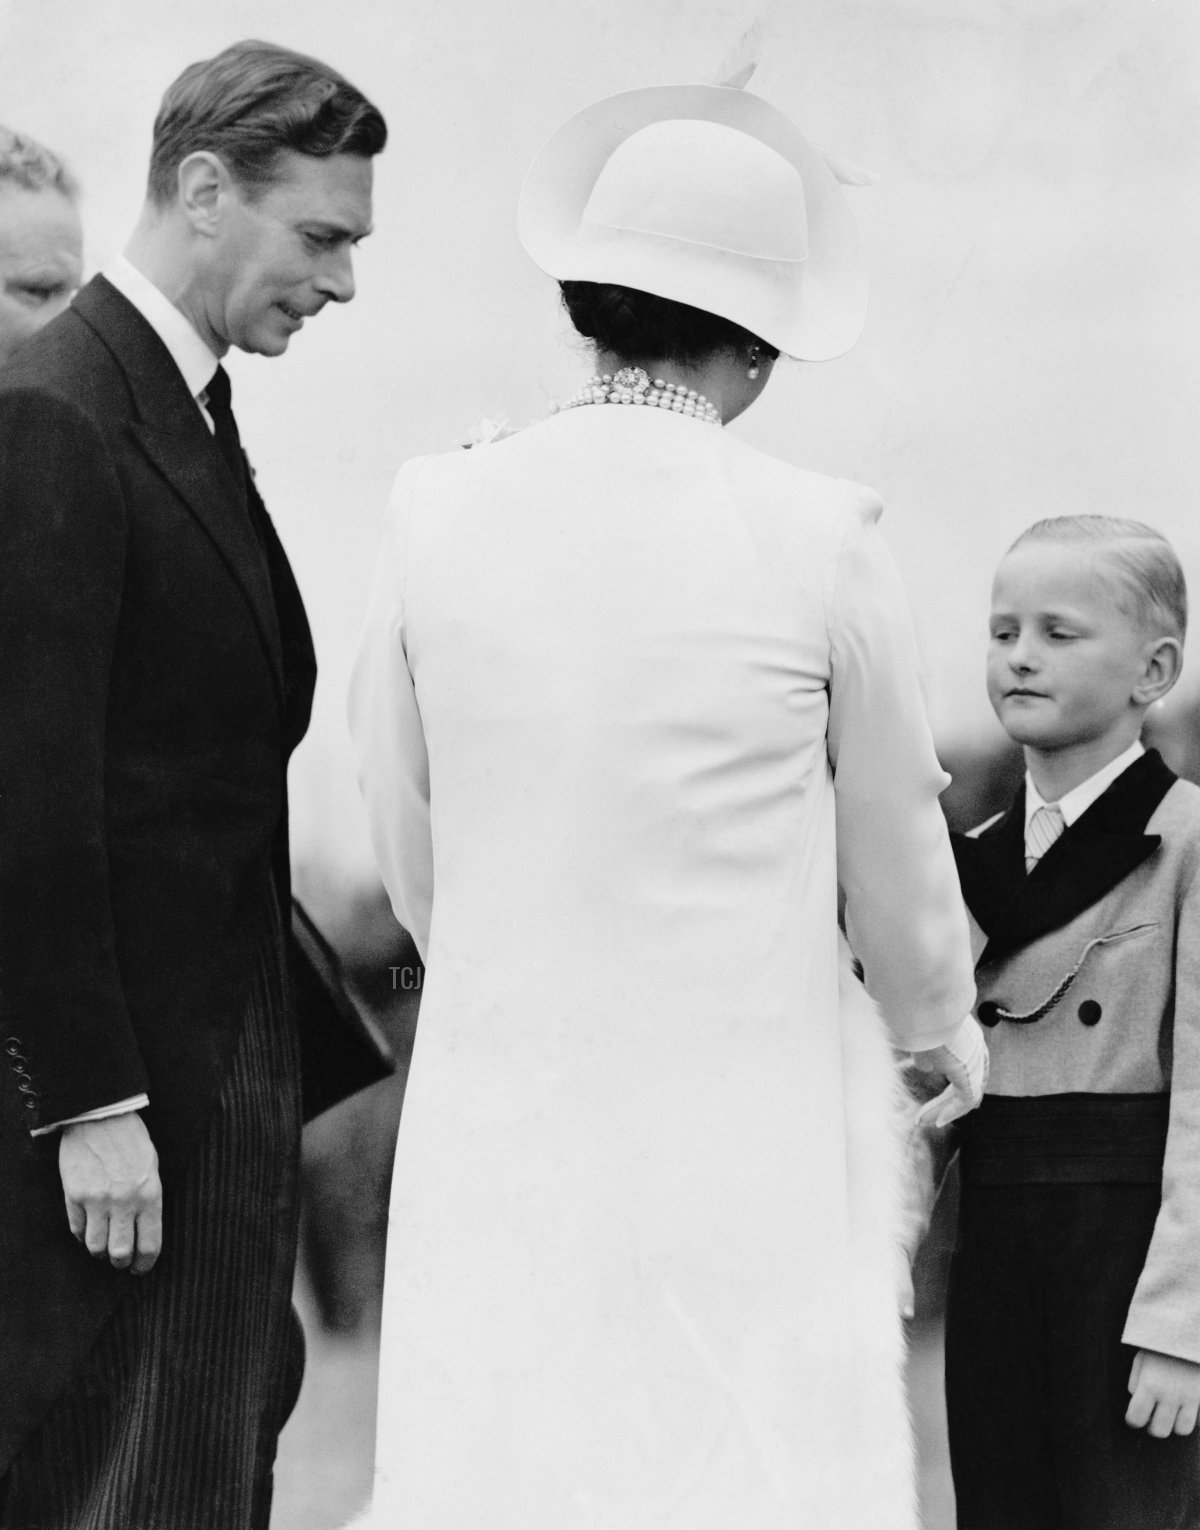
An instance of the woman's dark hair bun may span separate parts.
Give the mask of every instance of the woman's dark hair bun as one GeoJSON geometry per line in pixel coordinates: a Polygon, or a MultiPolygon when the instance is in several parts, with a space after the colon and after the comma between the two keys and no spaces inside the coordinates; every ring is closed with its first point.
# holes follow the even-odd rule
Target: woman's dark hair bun
{"type": "Polygon", "coordinates": [[[623,358],[669,361],[688,367],[702,363],[715,353],[742,350],[756,345],[765,357],[776,358],[778,350],[731,321],[686,304],[624,286],[565,279],[560,284],[564,305],[576,330],[598,346],[623,358]]]}

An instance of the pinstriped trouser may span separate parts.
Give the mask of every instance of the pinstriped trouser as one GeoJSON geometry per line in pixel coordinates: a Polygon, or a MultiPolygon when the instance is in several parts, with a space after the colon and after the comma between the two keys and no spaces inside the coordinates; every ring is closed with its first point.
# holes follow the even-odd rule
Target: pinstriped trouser
{"type": "Polygon", "coordinates": [[[277,920],[258,964],[241,1037],[206,1133],[164,1212],[164,1251],[152,1273],[130,1279],[130,1288],[78,1376],[20,1453],[0,1491],[0,1530],[267,1530],[277,1435],[296,1399],[303,1367],[303,1337],[290,1301],[296,1245],[299,1132],[298,1058],[293,1028],[286,1018],[281,931],[277,920]]]}

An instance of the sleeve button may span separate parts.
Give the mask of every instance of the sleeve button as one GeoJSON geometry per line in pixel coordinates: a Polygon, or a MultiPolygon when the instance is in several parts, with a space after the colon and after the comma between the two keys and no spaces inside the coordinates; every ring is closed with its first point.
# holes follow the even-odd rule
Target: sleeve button
{"type": "Polygon", "coordinates": [[[1088,1027],[1096,1025],[1102,1017],[1102,1007],[1098,1002],[1092,999],[1087,999],[1080,1004],[1077,1011],[1079,1020],[1088,1027]]]}

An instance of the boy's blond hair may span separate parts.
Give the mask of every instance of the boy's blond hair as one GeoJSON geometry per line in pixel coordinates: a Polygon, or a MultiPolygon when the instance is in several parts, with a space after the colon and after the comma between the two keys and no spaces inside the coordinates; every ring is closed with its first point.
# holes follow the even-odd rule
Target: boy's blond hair
{"type": "Polygon", "coordinates": [[[1029,541],[1102,544],[1129,602],[1129,613],[1149,636],[1171,636],[1183,642],[1187,625],[1187,591],[1183,571],[1173,547],[1161,533],[1146,524],[1128,519],[1099,515],[1071,515],[1044,519],[1033,524],[1014,541],[1009,551],[1029,541]]]}

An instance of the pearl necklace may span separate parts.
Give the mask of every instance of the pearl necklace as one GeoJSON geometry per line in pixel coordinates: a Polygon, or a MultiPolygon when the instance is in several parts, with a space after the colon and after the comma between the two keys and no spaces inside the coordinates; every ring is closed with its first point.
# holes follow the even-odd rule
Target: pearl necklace
{"type": "Polygon", "coordinates": [[[720,426],[723,422],[719,411],[703,394],[660,378],[651,379],[644,369],[637,367],[623,367],[614,374],[593,375],[563,406],[551,405],[551,412],[593,404],[615,403],[647,406],[681,414],[720,426]]]}

